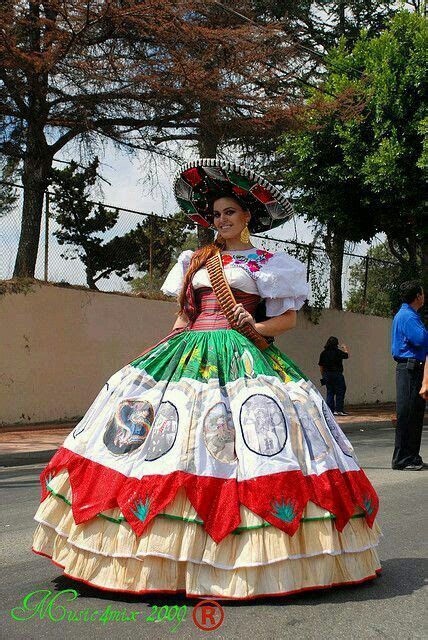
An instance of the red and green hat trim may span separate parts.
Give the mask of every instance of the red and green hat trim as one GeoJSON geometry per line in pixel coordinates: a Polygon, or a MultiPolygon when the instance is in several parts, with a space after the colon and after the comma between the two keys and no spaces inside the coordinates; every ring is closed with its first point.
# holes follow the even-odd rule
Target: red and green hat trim
{"type": "Polygon", "coordinates": [[[293,207],[289,200],[275,187],[265,179],[246,167],[231,162],[214,159],[196,159],[190,161],[183,166],[177,174],[174,181],[174,193],[181,210],[185,212],[194,222],[208,228],[214,228],[213,218],[209,211],[209,201],[216,193],[236,195],[251,212],[251,219],[248,225],[250,232],[254,233],[271,229],[281,225],[293,216],[293,207]]]}

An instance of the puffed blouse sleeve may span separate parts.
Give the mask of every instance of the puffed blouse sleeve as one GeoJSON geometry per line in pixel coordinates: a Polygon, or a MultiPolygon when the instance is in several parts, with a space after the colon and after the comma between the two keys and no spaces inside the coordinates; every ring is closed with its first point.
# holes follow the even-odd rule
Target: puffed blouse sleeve
{"type": "Polygon", "coordinates": [[[278,252],[265,262],[260,265],[260,269],[254,274],[259,294],[265,300],[266,308],[266,315],[270,317],[279,315],[289,310],[293,310],[297,311],[301,308],[308,297],[309,293],[309,287],[306,277],[306,265],[295,258],[283,252],[278,252]]]}
{"type": "Polygon", "coordinates": [[[177,261],[168,274],[161,287],[161,290],[164,294],[172,296],[178,296],[181,290],[183,284],[184,278],[190,263],[190,261],[194,252],[191,250],[184,250],[178,257],[177,261]]]}

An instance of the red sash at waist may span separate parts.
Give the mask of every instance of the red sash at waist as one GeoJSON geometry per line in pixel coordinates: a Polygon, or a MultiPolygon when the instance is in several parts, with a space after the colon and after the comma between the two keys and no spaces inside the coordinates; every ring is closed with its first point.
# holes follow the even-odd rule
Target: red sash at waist
{"type": "MultiPolygon", "coordinates": [[[[229,328],[232,327],[223,313],[213,290],[209,287],[201,287],[195,289],[195,299],[197,311],[197,317],[186,327],[191,330],[211,330],[229,328]]],[[[231,288],[237,303],[241,303],[248,312],[254,315],[257,306],[261,299],[259,294],[246,293],[238,289],[231,288]]]]}

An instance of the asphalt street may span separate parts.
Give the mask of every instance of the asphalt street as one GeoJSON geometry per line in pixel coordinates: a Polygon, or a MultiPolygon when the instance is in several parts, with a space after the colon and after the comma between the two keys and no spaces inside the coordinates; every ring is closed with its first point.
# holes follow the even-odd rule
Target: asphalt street
{"type": "MultiPolygon", "coordinates": [[[[173,637],[186,639],[195,638],[257,639],[291,638],[295,640],[314,639],[420,639],[428,637],[428,628],[424,614],[426,603],[424,581],[427,571],[426,485],[428,469],[417,472],[403,472],[390,470],[393,435],[391,424],[379,423],[368,426],[363,424],[344,429],[354,444],[359,461],[379,494],[380,500],[379,523],[384,534],[379,549],[383,573],[375,580],[366,584],[303,593],[292,596],[241,602],[222,602],[225,620],[217,630],[209,632],[199,630],[192,618],[192,611],[199,600],[189,600],[181,596],[131,596],[103,592],[64,577],[61,570],[48,559],[35,555],[31,550],[32,535],[36,524],[33,519],[39,500],[39,475],[44,465],[1,468],[0,473],[1,519],[0,525],[1,581],[1,617],[0,634],[2,638],[33,640],[41,638],[67,640],[73,638],[107,639],[119,637],[123,640],[139,638],[162,639],[173,637]],[[63,589],[73,589],[78,593],[74,600],[57,602],[70,611],[102,612],[107,609],[123,612],[127,620],[100,621],[100,615],[92,620],[71,621],[42,618],[36,612],[23,614],[23,600],[28,593],[41,590],[50,590],[53,596],[63,589]],[[182,622],[147,620],[164,605],[169,606],[162,611],[178,617],[182,622]]],[[[425,430],[422,456],[428,461],[425,430]]]]}

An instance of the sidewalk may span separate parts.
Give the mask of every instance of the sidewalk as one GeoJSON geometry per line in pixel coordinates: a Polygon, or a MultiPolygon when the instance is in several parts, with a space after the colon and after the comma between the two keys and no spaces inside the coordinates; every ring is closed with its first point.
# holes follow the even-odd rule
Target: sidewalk
{"type": "MultiPolygon", "coordinates": [[[[32,425],[13,425],[0,427],[0,466],[14,466],[47,462],[61,445],[66,437],[79,422],[77,421],[66,423],[52,423],[32,425]]],[[[395,405],[391,404],[379,405],[347,406],[348,416],[336,416],[337,421],[345,431],[352,433],[353,428],[362,428],[370,426],[395,426],[395,405]]]]}

